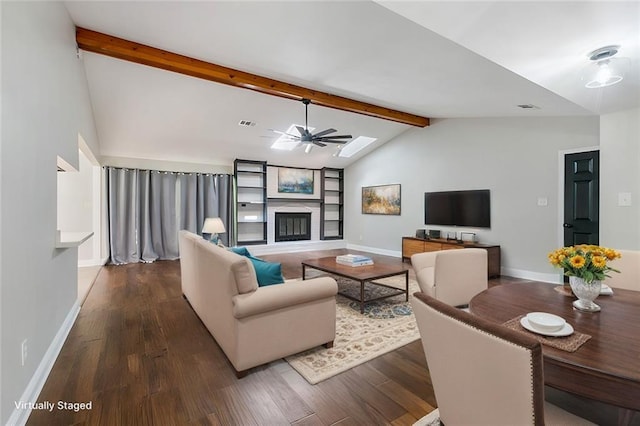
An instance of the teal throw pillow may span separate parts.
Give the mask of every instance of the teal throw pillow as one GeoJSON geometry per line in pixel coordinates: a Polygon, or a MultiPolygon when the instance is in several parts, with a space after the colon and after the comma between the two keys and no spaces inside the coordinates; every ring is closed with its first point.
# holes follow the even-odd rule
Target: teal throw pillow
{"type": "Polygon", "coordinates": [[[243,256],[250,257],[251,255],[247,248],[245,247],[229,247],[229,250],[234,252],[235,253],[243,256]]]}
{"type": "Polygon", "coordinates": [[[284,279],[281,270],[281,264],[269,262],[263,260],[252,256],[246,256],[253,264],[256,274],[259,287],[284,283],[284,279]]]}
{"type": "Polygon", "coordinates": [[[284,283],[284,279],[282,275],[280,263],[276,263],[268,262],[256,257],[252,256],[246,247],[231,247],[228,249],[239,255],[247,257],[253,264],[259,286],[264,286],[284,283]]]}

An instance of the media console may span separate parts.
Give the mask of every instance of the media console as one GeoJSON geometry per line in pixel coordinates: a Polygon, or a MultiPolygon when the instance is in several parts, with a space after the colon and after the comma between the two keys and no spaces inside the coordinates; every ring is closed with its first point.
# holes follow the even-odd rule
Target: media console
{"type": "Polygon", "coordinates": [[[471,242],[457,242],[456,240],[438,239],[423,239],[412,237],[402,237],[402,261],[410,259],[413,254],[425,252],[453,249],[474,248],[481,248],[487,250],[488,268],[488,277],[491,278],[500,276],[501,263],[500,254],[500,245],[490,245],[471,242]]]}

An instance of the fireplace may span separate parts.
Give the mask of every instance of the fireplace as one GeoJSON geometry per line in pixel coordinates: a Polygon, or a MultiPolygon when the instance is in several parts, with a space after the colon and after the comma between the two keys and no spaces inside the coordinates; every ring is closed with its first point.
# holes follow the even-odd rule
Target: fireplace
{"type": "Polygon", "coordinates": [[[275,214],[275,242],[310,240],[311,238],[311,213],[299,213],[277,212],[275,214]]]}

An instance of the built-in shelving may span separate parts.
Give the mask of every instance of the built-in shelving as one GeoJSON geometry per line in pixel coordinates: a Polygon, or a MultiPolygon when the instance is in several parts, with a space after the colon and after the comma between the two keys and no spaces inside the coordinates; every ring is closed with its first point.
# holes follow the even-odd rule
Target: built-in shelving
{"type": "Polygon", "coordinates": [[[237,159],[234,163],[236,219],[234,242],[238,245],[267,244],[267,217],[266,178],[266,161],[241,160],[237,159]]]}
{"type": "Polygon", "coordinates": [[[269,202],[285,202],[289,203],[291,202],[298,203],[321,203],[323,199],[319,198],[318,199],[304,198],[283,198],[271,197],[266,200],[269,202]]]}
{"type": "Polygon", "coordinates": [[[267,207],[269,203],[318,203],[320,207],[320,240],[326,240],[343,239],[343,207],[343,169],[325,168],[320,170],[321,179],[320,198],[297,198],[267,197],[267,163],[260,161],[235,159],[234,164],[236,215],[234,245],[267,244],[267,207]]]}
{"type": "Polygon", "coordinates": [[[343,194],[344,183],[343,182],[344,173],[343,169],[329,168],[323,168],[321,171],[321,192],[322,198],[321,209],[320,232],[320,240],[342,239],[344,226],[343,219],[344,215],[343,206],[344,199],[343,194]]]}

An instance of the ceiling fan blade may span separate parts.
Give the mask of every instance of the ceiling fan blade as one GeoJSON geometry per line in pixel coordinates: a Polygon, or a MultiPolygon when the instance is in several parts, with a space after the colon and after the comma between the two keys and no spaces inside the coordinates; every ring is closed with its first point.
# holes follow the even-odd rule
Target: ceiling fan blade
{"type": "Polygon", "coordinates": [[[337,135],[333,136],[334,135],[330,136],[323,137],[317,138],[313,138],[318,140],[331,139],[348,139],[352,138],[352,135],[337,135]]]}
{"type": "Polygon", "coordinates": [[[301,137],[297,135],[295,135],[277,130],[271,129],[267,129],[270,131],[274,132],[274,133],[287,136],[291,138],[295,138],[299,139],[301,137]]]}
{"type": "Polygon", "coordinates": [[[326,145],[327,144],[316,141],[311,142],[316,145],[321,147],[325,147],[326,145]]]}
{"type": "Polygon", "coordinates": [[[329,137],[315,139],[313,139],[321,142],[334,141],[340,141],[340,143],[345,143],[349,142],[345,139],[349,139],[351,137],[345,137],[343,141],[341,141],[339,140],[343,138],[338,138],[329,136],[329,137]]]}
{"type": "MultiPolygon", "coordinates": [[[[344,144],[348,143],[345,141],[340,140],[322,139],[321,142],[326,144],[327,143],[344,144]]],[[[318,141],[313,141],[316,142],[318,141]]]]}
{"type": "Polygon", "coordinates": [[[306,131],[305,129],[300,126],[296,126],[296,128],[300,134],[300,136],[305,136],[307,132],[306,131]]]}
{"type": "Polygon", "coordinates": [[[331,128],[324,130],[313,135],[314,138],[319,137],[321,137],[328,134],[336,132],[338,130],[331,128]]]}

